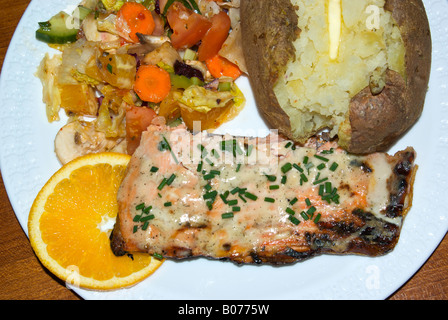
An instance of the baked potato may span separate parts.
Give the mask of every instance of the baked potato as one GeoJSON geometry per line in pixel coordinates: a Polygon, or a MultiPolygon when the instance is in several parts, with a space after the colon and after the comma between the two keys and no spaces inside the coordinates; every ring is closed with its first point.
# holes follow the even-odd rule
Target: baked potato
{"type": "Polygon", "coordinates": [[[429,25],[424,6],[420,0],[245,0],[241,2],[241,23],[244,53],[250,81],[258,108],[268,125],[282,134],[300,144],[324,129],[328,131],[331,137],[337,138],[339,145],[351,153],[364,154],[388,150],[420,117],[424,104],[431,69],[431,38],[429,25]]]}

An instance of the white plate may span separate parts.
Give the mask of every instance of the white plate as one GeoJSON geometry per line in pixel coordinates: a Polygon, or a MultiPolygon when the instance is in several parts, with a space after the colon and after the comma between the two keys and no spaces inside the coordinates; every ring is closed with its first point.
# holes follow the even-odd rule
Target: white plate
{"type": "MultiPolygon", "coordinates": [[[[231,263],[200,259],[182,262],[167,262],[152,276],[132,288],[108,292],[96,292],[74,289],[84,299],[384,299],[394,292],[412,276],[424,263],[440,242],[448,229],[448,213],[445,196],[448,185],[448,172],[446,165],[448,158],[448,61],[446,52],[448,41],[448,2],[444,0],[425,0],[433,37],[433,60],[432,71],[425,109],[421,118],[408,134],[391,149],[392,153],[409,145],[414,147],[418,153],[417,162],[420,167],[416,178],[413,207],[406,218],[399,242],[394,251],[382,257],[373,258],[352,256],[322,256],[290,266],[279,267],[263,266],[237,266],[231,263]]],[[[1,170],[8,195],[20,224],[27,234],[27,218],[33,200],[42,186],[60,166],[53,152],[53,139],[63,122],[48,124],[42,99],[40,81],[33,75],[45,53],[50,51],[47,45],[35,40],[34,35],[39,22],[47,19],[54,14],[77,4],[80,0],[33,0],[21,20],[13,37],[5,59],[1,76],[0,96],[1,106],[0,129],[1,170]]],[[[248,103],[241,115],[233,122],[222,127],[221,131],[238,132],[239,128],[251,128],[255,134],[263,134],[267,128],[257,113],[247,80],[243,79],[240,84],[246,95],[248,103]]]]}

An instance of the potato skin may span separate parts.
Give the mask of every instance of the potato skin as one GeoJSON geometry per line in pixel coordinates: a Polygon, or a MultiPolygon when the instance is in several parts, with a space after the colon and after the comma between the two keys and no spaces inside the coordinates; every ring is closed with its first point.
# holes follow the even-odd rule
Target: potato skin
{"type": "Polygon", "coordinates": [[[251,85],[260,114],[271,128],[288,137],[292,137],[289,117],[280,106],[275,95],[273,88],[278,78],[284,71],[289,60],[293,59],[295,55],[295,50],[292,44],[299,34],[297,16],[290,0],[245,0],[240,3],[241,17],[241,26],[243,41],[243,49],[251,85]]]}
{"type": "MultiPolygon", "coordinates": [[[[386,76],[386,86],[380,94],[372,95],[369,86],[353,97],[350,103],[347,121],[341,126],[339,134],[339,144],[349,152],[359,154],[387,151],[418,119],[422,113],[430,75],[432,46],[429,24],[422,0],[386,0],[385,9],[391,12],[400,29],[406,50],[405,66],[406,80],[397,73],[388,69],[386,76]]],[[[246,0],[241,2],[241,12],[243,39],[243,48],[256,101],[260,112],[270,127],[277,129],[292,140],[289,118],[280,106],[273,91],[273,86],[289,60],[294,58],[292,43],[301,32],[295,27],[297,20],[294,9],[288,0],[268,1],[246,0]],[[278,59],[278,54],[283,59],[278,59]]]]}
{"type": "Polygon", "coordinates": [[[350,104],[350,118],[351,132],[347,141],[340,140],[340,144],[352,153],[368,153],[380,151],[386,151],[405,133],[413,126],[420,116],[423,110],[430,75],[432,46],[429,23],[422,0],[386,0],[385,9],[391,12],[400,29],[406,51],[405,67],[406,73],[406,81],[394,71],[387,70],[386,86],[380,94],[373,96],[368,88],[363,90],[353,98],[350,104]]]}

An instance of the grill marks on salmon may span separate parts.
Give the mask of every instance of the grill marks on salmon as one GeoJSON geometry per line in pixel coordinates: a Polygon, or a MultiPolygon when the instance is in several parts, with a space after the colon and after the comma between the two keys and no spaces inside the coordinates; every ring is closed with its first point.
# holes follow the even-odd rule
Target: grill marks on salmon
{"type": "Polygon", "coordinates": [[[286,264],[304,260],[318,254],[356,254],[376,256],[391,252],[398,241],[404,218],[411,206],[413,180],[417,167],[414,163],[416,153],[411,147],[392,155],[382,153],[360,156],[350,155],[330,143],[297,147],[273,133],[265,139],[210,135],[206,133],[191,134],[184,126],[170,128],[161,123],[152,125],[143,134],[140,146],[133,155],[118,194],[119,213],[111,238],[111,248],[116,255],[145,252],[175,259],[202,257],[230,260],[239,264],[249,263],[286,264]]]}

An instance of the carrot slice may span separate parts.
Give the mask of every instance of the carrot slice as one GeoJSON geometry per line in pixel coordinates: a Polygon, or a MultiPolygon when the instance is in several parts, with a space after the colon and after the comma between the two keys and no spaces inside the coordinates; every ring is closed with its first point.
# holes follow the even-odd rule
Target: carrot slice
{"type": "Polygon", "coordinates": [[[138,70],[136,75],[136,79],[134,85],[134,90],[139,97],[144,101],[158,103],[165,99],[168,95],[171,89],[171,83],[170,76],[168,72],[154,65],[142,65],[138,70]]]}
{"type": "Polygon", "coordinates": [[[128,36],[130,41],[135,43],[139,42],[137,35],[137,33],[146,34],[152,34],[155,28],[155,23],[151,13],[146,7],[139,3],[133,2],[126,2],[120,9],[117,14],[116,23],[116,27],[119,32],[128,36]]]}
{"type": "Polygon", "coordinates": [[[242,72],[237,65],[233,63],[221,56],[217,55],[211,58],[206,60],[206,65],[213,77],[218,78],[223,77],[221,76],[231,77],[235,80],[242,75],[242,72]]]}

